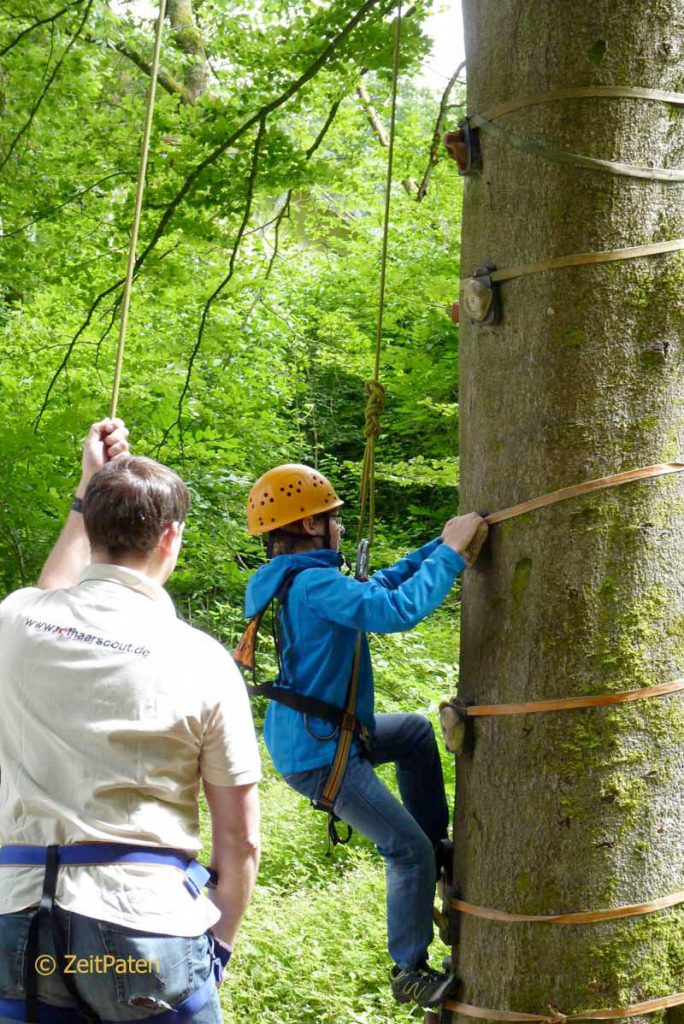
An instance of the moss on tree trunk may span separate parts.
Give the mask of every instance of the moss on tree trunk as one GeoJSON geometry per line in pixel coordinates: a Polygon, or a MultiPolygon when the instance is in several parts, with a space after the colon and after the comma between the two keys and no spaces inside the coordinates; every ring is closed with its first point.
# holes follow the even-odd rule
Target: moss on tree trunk
{"type": "MultiPolygon", "coordinates": [[[[461,510],[501,508],[566,485],[657,462],[682,459],[684,420],[684,260],[677,254],[545,272],[502,285],[503,321],[494,326],[463,325],[461,332],[461,510]]],[[[684,888],[684,699],[678,694],[620,707],[478,720],[473,754],[459,758],[456,807],[457,883],[469,902],[514,912],[546,915],[644,902],[684,888]]],[[[639,688],[684,676],[684,478],[677,476],[628,486],[541,510],[493,528],[489,549],[464,583],[460,696],[477,703],[520,701],[639,688]]],[[[468,65],[468,110],[474,114],[502,101],[575,85],[636,86],[684,91],[684,0],[464,0],[468,65]]],[[[483,171],[466,179],[461,276],[488,260],[502,267],[568,254],[625,247],[684,235],[684,185],[635,180],[548,162],[482,134],[483,171]]],[[[629,920],[574,927],[487,922],[464,916],[456,962],[465,1001],[486,1007],[544,1014],[552,1003],[565,1013],[624,1005],[684,990],[684,909],[674,909],[629,920]]],[[[537,105],[506,116],[498,123],[522,137],[593,157],[646,166],[684,166],[682,109],[642,100],[582,99],[537,105]]],[[[668,1012],[668,1024],[684,1023],[684,1009],[668,1012]]]]}

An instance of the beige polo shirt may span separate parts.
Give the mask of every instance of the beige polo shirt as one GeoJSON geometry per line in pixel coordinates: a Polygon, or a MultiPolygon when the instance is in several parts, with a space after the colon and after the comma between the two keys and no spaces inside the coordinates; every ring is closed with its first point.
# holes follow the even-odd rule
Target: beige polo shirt
{"type": "MultiPolygon", "coordinates": [[[[89,565],[76,586],[61,590],[21,589],[0,604],[0,843],[47,845],[99,841],[179,848],[194,856],[199,850],[198,798],[200,778],[225,787],[253,783],[260,779],[259,755],[247,695],[236,664],[218,642],[179,620],[165,590],[139,572],[113,565],[89,565]]],[[[56,902],[67,910],[146,931],[174,935],[198,935],[217,921],[219,913],[204,894],[194,900],[183,884],[183,872],[170,866],[113,866],[60,868],[56,902]]],[[[14,912],[35,904],[41,896],[42,868],[0,866],[0,913],[14,912]]]]}

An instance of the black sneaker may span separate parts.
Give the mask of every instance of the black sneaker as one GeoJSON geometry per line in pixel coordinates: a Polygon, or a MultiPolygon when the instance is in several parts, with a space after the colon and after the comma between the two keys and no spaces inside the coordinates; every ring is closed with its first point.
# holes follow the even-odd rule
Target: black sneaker
{"type": "Polygon", "coordinates": [[[392,969],[391,986],[395,1000],[400,1003],[414,1002],[425,1008],[433,1008],[441,1005],[458,985],[458,980],[454,975],[441,973],[431,968],[426,964],[422,964],[414,968],[402,969],[396,966],[392,969]]]}
{"type": "Polygon", "coordinates": [[[451,885],[453,878],[453,868],[454,846],[453,841],[446,836],[438,842],[435,848],[435,854],[437,881],[444,880],[447,885],[451,885]]]}

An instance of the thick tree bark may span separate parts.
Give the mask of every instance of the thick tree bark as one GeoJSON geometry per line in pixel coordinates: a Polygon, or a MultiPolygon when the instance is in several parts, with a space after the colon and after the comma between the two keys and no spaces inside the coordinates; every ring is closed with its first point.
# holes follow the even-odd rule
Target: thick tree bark
{"type": "Polygon", "coordinates": [[[180,49],[191,59],[184,76],[188,101],[193,104],[206,90],[209,77],[209,70],[201,34],[196,25],[191,0],[168,0],[168,14],[175,40],[180,49]]]}
{"type": "MultiPolygon", "coordinates": [[[[502,285],[503,321],[493,327],[464,324],[461,332],[462,510],[499,509],[560,487],[652,463],[683,459],[684,260],[675,253],[608,265],[545,272],[502,285]]],[[[684,699],[676,695],[619,707],[477,720],[473,752],[459,758],[455,822],[457,885],[468,902],[513,912],[547,915],[639,903],[680,890],[684,883],[684,699]]],[[[474,703],[510,702],[628,690],[684,676],[684,479],[677,475],[563,503],[492,528],[490,547],[464,583],[460,696],[474,703]]],[[[492,104],[565,87],[605,84],[684,91],[684,0],[465,0],[469,113],[485,112],[492,104]]],[[[482,133],[483,171],[466,179],[461,276],[488,260],[501,268],[561,255],[625,247],[684,235],[684,185],[635,180],[547,162],[538,155],[522,153],[482,133]]],[[[568,927],[490,922],[463,915],[456,964],[466,1003],[545,1015],[551,1003],[565,1013],[621,1006],[684,990],[684,909],[609,923],[568,927]]],[[[583,99],[541,104],[506,116],[497,123],[521,136],[588,156],[648,166],[684,166],[682,109],[643,100],[583,99]]],[[[684,1022],[682,1008],[668,1011],[667,1024],[684,1022]]]]}

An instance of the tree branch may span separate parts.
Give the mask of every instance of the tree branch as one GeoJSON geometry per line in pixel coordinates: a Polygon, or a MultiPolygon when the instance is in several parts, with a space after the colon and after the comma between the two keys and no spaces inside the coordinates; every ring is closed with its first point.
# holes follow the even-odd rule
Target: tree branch
{"type": "Polygon", "coordinates": [[[86,318],[70,341],[62,361],[53,375],[34,423],[34,433],[37,433],[40,422],[47,407],[50,396],[58,378],[67,365],[71,355],[79,338],[89,325],[95,312],[101,301],[118,288],[124,283],[125,278],[121,278],[104,291],[99,294],[91,305],[86,318]]]}
{"type": "Polygon", "coordinates": [[[29,129],[39,108],[70,50],[83,30],[95,0],[88,0],[87,6],[82,19],[44,85],[30,112],[28,119],[12,141],[6,154],[0,165],[0,172],[3,170],[21,138],[29,129]]]}
{"type": "Polygon", "coordinates": [[[197,336],[190,358],[184,384],[178,402],[178,410],[176,418],[165,430],[159,445],[159,451],[163,446],[172,429],[177,425],[180,429],[182,445],[182,414],[183,404],[189,389],[194,363],[200,349],[208,317],[212,306],[233,277],[238,252],[250,217],[255,188],[260,151],[266,128],[266,117],[260,119],[258,131],[254,145],[243,215],[230,256],[228,272],[206,301],[203,309],[197,336]]]}
{"type": "MultiPolygon", "coordinates": [[[[380,0],[367,0],[304,72],[277,97],[266,104],[239,127],[219,146],[194,168],[174,197],[168,204],[149,241],[136,260],[135,272],[139,270],[164,233],[176,210],[194,187],[197,180],[204,170],[212,165],[252,127],[288,101],[309,81],[313,78],[371,10],[378,4],[380,0]]],[[[98,295],[91,306],[86,319],[72,339],[65,357],[53,378],[34,425],[36,431],[46,407],[47,400],[57,378],[66,366],[77,340],[89,324],[95,309],[104,298],[123,283],[121,279],[98,295]]],[[[382,14],[392,9],[395,0],[384,0],[379,9],[382,14]]]]}
{"type": "Polygon", "coordinates": [[[385,148],[389,148],[389,140],[378,114],[373,105],[364,83],[362,81],[357,88],[357,93],[366,112],[369,123],[376,135],[381,146],[385,148]]]}
{"type": "MultiPolygon", "coordinates": [[[[156,81],[171,95],[179,95],[183,104],[191,104],[195,102],[184,85],[159,68],[156,81]]],[[[109,43],[113,48],[132,62],[149,77],[152,72],[152,64],[129,44],[120,41],[109,43]]],[[[93,37],[88,37],[89,42],[100,43],[93,37]]]]}
{"type": "Polygon", "coordinates": [[[450,95],[462,70],[466,66],[464,60],[457,68],[446,86],[442,97],[433,135],[427,167],[415,198],[419,202],[425,198],[432,173],[441,156],[441,139],[446,113],[450,106],[449,101],[450,95]]]}
{"type": "MultiPolygon", "coordinates": [[[[366,112],[369,123],[375,134],[380,145],[384,148],[389,148],[389,139],[378,113],[373,105],[364,83],[361,81],[356,90],[359,97],[366,112]]],[[[410,178],[404,178],[401,183],[408,195],[414,195],[418,187],[414,179],[410,178]]]]}
{"type": "MultiPolygon", "coordinates": [[[[309,81],[313,78],[368,13],[378,4],[379,0],[367,0],[338,34],[300,76],[286,88],[284,92],[260,108],[255,114],[250,117],[202,161],[194,169],[188,176],[179,190],[167,206],[150,240],[138,258],[138,265],[143,262],[156,245],[174,215],[175,211],[194,187],[197,180],[204,170],[211,166],[252,127],[288,101],[309,81]]],[[[392,8],[393,0],[382,5],[381,9],[383,13],[392,8]]]]}
{"type": "MultiPolygon", "coordinates": [[[[18,536],[6,518],[3,517],[5,534],[9,537],[16,556],[18,571],[19,569],[20,582],[22,587],[26,586],[28,579],[25,560],[22,548],[18,536]]],[[[5,509],[7,506],[3,504],[5,509]]]]}
{"type": "Polygon", "coordinates": [[[0,57],[4,56],[28,34],[38,27],[55,21],[74,7],[80,5],[85,0],[74,0],[56,13],[48,17],[37,20],[25,29],[10,43],[0,51],[0,57]]]}
{"type": "Polygon", "coordinates": [[[0,237],[0,243],[5,239],[10,238],[22,232],[28,228],[45,219],[54,213],[58,212],[76,200],[81,198],[93,190],[102,183],[116,176],[125,176],[132,177],[127,171],[114,171],[85,188],[79,189],[70,196],[62,203],[43,211],[36,212],[33,219],[12,230],[7,232],[0,237]]]}
{"type": "MultiPolygon", "coordinates": [[[[251,231],[260,231],[274,224],[274,242],[273,247],[264,276],[262,285],[259,289],[250,307],[241,324],[240,331],[244,330],[254,310],[264,295],[266,283],[270,277],[276,259],[279,254],[280,230],[284,219],[289,216],[293,187],[287,191],[285,200],[276,217],[254,229],[251,231]]],[[[343,99],[338,99],[333,104],[318,134],[305,154],[306,161],[308,162],[320,146],[332,124],[343,99]]]]}

